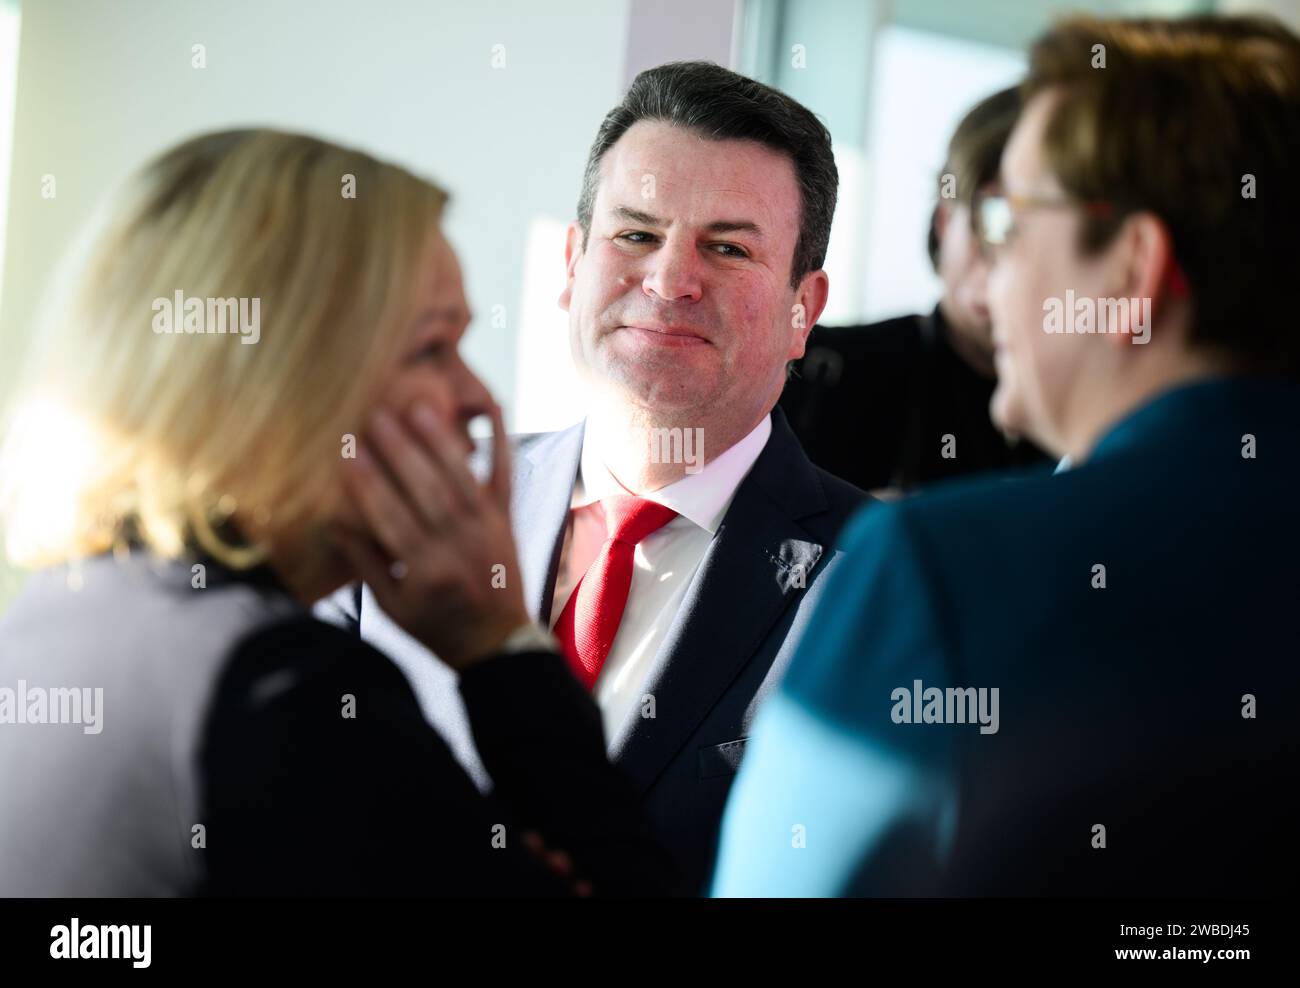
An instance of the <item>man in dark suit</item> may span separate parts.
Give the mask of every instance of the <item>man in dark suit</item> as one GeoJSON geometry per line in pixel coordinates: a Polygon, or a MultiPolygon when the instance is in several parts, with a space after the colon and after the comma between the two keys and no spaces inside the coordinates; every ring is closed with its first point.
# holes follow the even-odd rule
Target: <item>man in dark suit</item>
{"type": "Polygon", "coordinates": [[[1294,509],[1300,473],[1300,354],[1289,293],[1300,274],[1293,238],[1300,215],[1300,40],[1270,20],[1195,18],[1175,22],[1065,22],[1034,45],[1022,114],[1002,159],[1002,191],[980,204],[981,233],[994,254],[989,286],[1000,369],[994,416],[1027,431],[1073,465],[1059,474],[1025,474],[1015,484],[970,480],[864,513],[845,536],[852,563],[837,573],[778,693],[764,709],[726,814],[715,895],[967,894],[986,895],[1196,895],[1291,890],[1297,863],[1292,785],[1297,751],[1294,605],[1300,540],[1294,509]],[[1259,202],[1241,194],[1244,174],[1257,183],[1259,202]],[[1090,67],[1096,50],[1106,51],[1105,71],[1090,67]]]}
{"type": "MultiPolygon", "coordinates": [[[[560,303],[570,312],[570,348],[594,398],[587,421],[563,432],[517,439],[512,509],[522,572],[484,573],[484,580],[519,578],[543,635],[549,628],[601,708],[611,755],[640,788],[651,824],[678,861],[686,893],[703,891],[727,792],[745,746],[754,708],[785,670],[791,632],[804,623],[838,557],[835,535],[866,494],[811,465],[776,406],[788,362],[802,355],[807,332],[825,306],[828,283],[823,267],[838,180],[827,130],[807,109],[775,90],[708,63],[675,63],[644,72],[602,124],[590,154],[578,212],[566,244],[567,283],[560,303]]],[[[454,678],[383,614],[365,588],[340,599],[348,621],[406,671],[427,714],[483,788],[491,784],[475,754],[454,678]]]]}

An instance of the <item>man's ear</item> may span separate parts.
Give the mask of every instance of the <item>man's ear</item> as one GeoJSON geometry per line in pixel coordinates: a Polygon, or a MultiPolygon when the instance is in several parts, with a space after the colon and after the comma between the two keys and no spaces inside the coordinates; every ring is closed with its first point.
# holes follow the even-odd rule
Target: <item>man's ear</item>
{"type": "Polygon", "coordinates": [[[1121,285],[1121,296],[1129,303],[1119,307],[1117,323],[1109,334],[1113,341],[1125,345],[1148,342],[1156,313],[1162,311],[1167,302],[1170,273],[1177,264],[1172,247],[1172,239],[1164,222],[1152,213],[1140,212],[1128,218],[1121,233],[1123,253],[1120,258],[1119,281],[1121,285]]]}
{"type": "Polygon", "coordinates": [[[824,311],[828,299],[829,281],[827,273],[820,269],[804,275],[795,293],[790,315],[790,325],[795,334],[792,338],[790,351],[786,360],[798,359],[803,356],[808,335],[824,311]]]}
{"type": "Polygon", "coordinates": [[[932,267],[936,274],[939,272],[943,238],[950,220],[952,210],[949,201],[941,198],[936,203],[932,209],[927,237],[927,254],[931,262],[932,267]]]}
{"type": "Polygon", "coordinates": [[[566,230],[565,255],[566,277],[565,286],[558,300],[558,304],[563,310],[568,311],[570,306],[572,290],[575,278],[576,267],[582,256],[583,252],[584,233],[580,225],[576,221],[570,223],[566,230]]]}

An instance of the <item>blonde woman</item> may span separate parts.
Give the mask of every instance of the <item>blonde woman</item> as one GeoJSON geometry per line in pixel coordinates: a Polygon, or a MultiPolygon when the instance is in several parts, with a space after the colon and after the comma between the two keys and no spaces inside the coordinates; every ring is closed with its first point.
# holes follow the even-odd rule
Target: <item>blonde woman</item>
{"type": "Polygon", "coordinates": [[[470,319],[455,256],[439,228],[445,193],[394,165],[312,138],[260,129],[203,135],[169,151],[142,170],[97,221],[39,335],[39,352],[8,424],[0,469],[0,519],[12,561],[37,570],[0,625],[0,894],[13,896],[286,893],[486,894],[648,891],[661,887],[663,862],[637,815],[635,795],[606,760],[598,710],[523,608],[508,515],[508,453],[498,409],[456,349],[470,319]],[[311,616],[311,603],[361,577],[400,624],[458,672],[480,752],[498,787],[483,797],[424,719],[402,673],[371,646],[311,616]],[[467,470],[469,420],[488,413],[496,428],[491,477],[481,484],[467,470]]]}

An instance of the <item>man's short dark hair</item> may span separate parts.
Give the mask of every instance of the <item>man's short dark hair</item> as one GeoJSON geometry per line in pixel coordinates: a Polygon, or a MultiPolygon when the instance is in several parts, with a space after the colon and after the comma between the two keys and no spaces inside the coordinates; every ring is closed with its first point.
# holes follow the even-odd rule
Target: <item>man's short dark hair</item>
{"type": "Polygon", "coordinates": [[[788,156],[793,164],[801,199],[800,230],[792,261],[791,284],[797,286],[805,274],[823,267],[837,196],[838,178],[829,131],[810,110],[780,91],[707,61],[671,62],[639,73],[621,103],[606,115],[588,156],[578,208],[578,221],[586,241],[589,236],[601,162],[605,154],[632,125],[643,120],[668,122],[714,140],[752,140],[788,156]]]}

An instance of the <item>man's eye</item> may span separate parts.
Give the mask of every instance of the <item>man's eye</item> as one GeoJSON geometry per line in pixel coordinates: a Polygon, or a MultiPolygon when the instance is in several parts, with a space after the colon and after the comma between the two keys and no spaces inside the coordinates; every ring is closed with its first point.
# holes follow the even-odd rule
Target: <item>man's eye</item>
{"type": "Polygon", "coordinates": [[[714,249],[724,257],[744,258],[749,257],[748,253],[745,249],[734,244],[728,244],[724,243],[713,245],[714,249]]]}
{"type": "Polygon", "coordinates": [[[655,239],[652,235],[642,231],[629,231],[617,235],[616,239],[638,245],[653,243],[655,239]]]}

